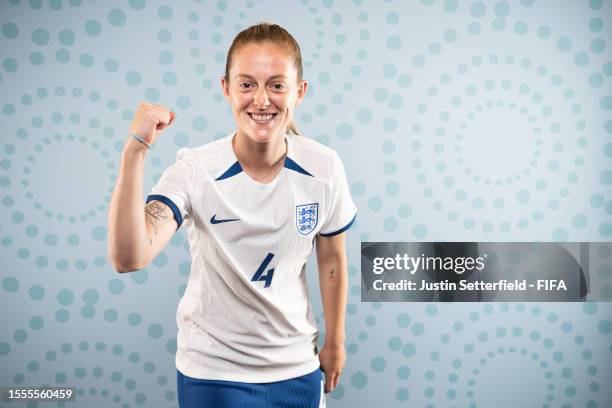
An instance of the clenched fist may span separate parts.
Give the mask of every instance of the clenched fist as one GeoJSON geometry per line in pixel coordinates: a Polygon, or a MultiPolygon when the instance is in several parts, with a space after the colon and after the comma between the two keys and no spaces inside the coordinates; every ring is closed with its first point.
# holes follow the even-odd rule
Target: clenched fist
{"type": "Polygon", "coordinates": [[[162,106],[149,103],[143,101],[139,104],[138,109],[128,131],[142,137],[150,146],[154,143],[161,132],[173,123],[175,116],[175,114],[168,109],[162,106]]]}

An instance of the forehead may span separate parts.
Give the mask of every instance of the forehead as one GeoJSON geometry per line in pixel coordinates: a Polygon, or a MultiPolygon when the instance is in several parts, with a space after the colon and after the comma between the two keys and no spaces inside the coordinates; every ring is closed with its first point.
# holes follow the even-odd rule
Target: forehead
{"type": "Polygon", "coordinates": [[[268,42],[262,43],[250,43],[243,46],[236,50],[232,59],[232,65],[230,69],[230,76],[235,77],[241,75],[246,75],[254,77],[265,77],[279,75],[283,75],[289,78],[295,78],[297,75],[297,70],[288,51],[281,46],[268,42]]]}

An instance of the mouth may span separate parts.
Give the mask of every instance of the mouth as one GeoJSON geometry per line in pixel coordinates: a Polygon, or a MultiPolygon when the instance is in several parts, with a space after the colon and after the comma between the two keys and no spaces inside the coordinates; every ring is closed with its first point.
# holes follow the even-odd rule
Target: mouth
{"type": "Polygon", "coordinates": [[[277,114],[278,113],[261,113],[247,112],[247,114],[254,122],[263,124],[266,123],[271,122],[277,114]]]}

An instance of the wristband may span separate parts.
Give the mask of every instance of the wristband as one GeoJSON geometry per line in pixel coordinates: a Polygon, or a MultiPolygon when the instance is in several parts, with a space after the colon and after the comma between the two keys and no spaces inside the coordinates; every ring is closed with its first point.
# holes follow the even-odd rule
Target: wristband
{"type": "Polygon", "coordinates": [[[131,135],[137,140],[141,142],[147,146],[147,148],[150,148],[150,144],[146,142],[143,138],[133,133],[131,135]]]}

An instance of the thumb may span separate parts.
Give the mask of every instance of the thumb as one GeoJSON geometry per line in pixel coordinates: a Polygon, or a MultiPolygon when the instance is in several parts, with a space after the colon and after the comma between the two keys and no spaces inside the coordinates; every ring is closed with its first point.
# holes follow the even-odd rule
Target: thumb
{"type": "Polygon", "coordinates": [[[174,112],[171,111],[170,114],[170,120],[167,125],[168,126],[169,126],[174,122],[175,116],[176,116],[174,112]]]}
{"type": "MultiPolygon", "coordinates": [[[[168,119],[164,118],[158,117],[158,123],[156,129],[158,131],[162,131],[166,129],[172,123],[173,119],[173,112],[168,112],[168,119]]],[[[166,115],[162,114],[160,115],[164,116],[166,115]]]]}

